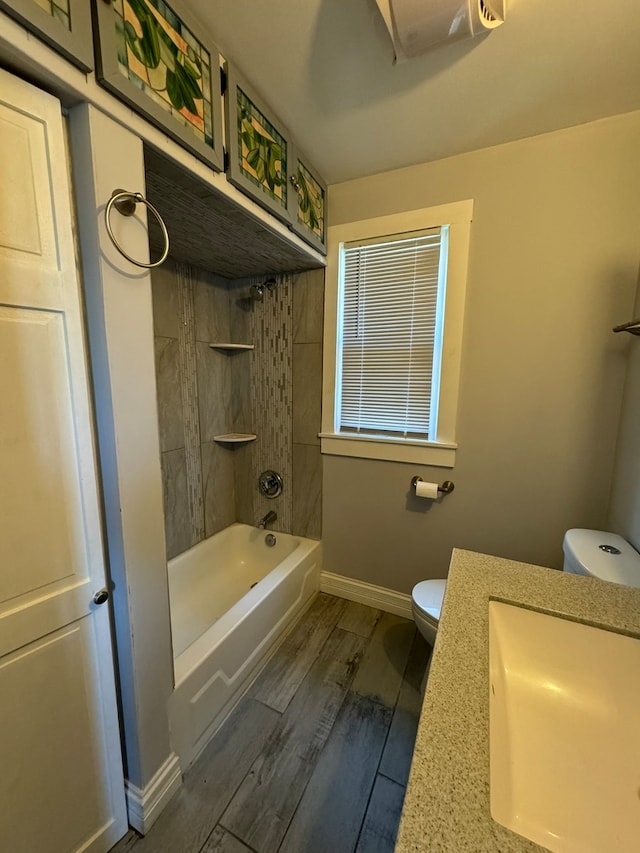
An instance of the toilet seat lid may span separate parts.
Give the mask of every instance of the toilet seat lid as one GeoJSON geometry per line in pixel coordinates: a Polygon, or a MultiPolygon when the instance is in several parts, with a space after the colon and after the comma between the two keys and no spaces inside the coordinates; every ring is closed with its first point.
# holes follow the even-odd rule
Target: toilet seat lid
{"type": "Polygon", "coordinates": [[[413,589],[412,594],[412,599],[415,605],[426,615],[439,621],[446,584],[446,579],[432,579],[419,582],[413,589]]]}

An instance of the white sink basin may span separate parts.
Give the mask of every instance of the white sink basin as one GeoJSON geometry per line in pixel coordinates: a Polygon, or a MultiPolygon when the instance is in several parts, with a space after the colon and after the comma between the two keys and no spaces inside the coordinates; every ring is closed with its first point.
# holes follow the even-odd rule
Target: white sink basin
{"type": "Polygon", "coordinates": [[[505,603],[489,601],[490,666],[490,814],[500,824],[556,853],[638,853],[640,849],[640,640],[505,603]]]}

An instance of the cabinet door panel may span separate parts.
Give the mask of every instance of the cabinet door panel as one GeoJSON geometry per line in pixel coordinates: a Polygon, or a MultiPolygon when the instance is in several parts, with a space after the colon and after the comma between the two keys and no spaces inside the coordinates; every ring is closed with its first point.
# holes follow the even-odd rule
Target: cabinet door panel
{"type": "Polygon", "coordinates": [[[319,176],[317,170],[310,165],[308,160],[298,149],[294,147],[292,162],[291,188],[289,204],[292,225],[295,231],[306,241],[322,252],[326,254],[326,212],[327,196],[326,185],[319,176]]]}
{"type": "Polygon", "coordinates": [[[0,509],[0,850],[15,853],[106,853],[126,831],[127,821],[108,607],[96,607],[94,595],[106,585],[106,580],[84,333],[82,297],[75,263],[66,152],[60,103],[57,99],[0,69],[0,184],[9,191],[0,195],[0,509]]]}
{"type": "Polygon", "coordinates": [[[227,66],[226,118],[227,146],[229,157],[227,176],[229,181],[258,203],[286,222],[291,223],[290,210],[290,197],[293,191],[290,181],[294,153],[290,135],[285,126],[255,92],[230,62],[227,66]]]}
{"type": "Polygon", "coordinates": [[[179,0],[167,3],[156,0],[120,0],[116,3],[108,1],[95,3],[97,79],[99,83],[216,171],[223,170],[223,143],[220,77],[220,55],[217,47],[191,19],[189,9],[179,0]]]}

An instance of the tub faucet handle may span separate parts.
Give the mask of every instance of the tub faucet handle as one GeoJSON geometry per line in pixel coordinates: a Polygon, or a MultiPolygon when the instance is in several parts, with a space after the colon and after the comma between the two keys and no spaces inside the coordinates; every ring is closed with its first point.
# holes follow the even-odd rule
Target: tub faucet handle
{"type": "Polygon", "coordinates": [[[268,498],[273,498],[277,497],[282,493],[283,487],[283,481],[281,476],[275,471],[269,469],[261,473],[258,480],[258,483],[261,494],[268,498]]]}

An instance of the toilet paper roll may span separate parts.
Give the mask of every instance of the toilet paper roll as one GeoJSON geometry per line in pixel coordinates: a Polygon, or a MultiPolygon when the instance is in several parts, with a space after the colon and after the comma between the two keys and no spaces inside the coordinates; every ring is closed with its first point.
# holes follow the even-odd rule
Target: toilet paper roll
{"type": "Polygon", "coordinates": [[[438,483],[427,482],[421,480],[416,483],[415,491],[417,497],[425,498],[433,500],[438,497],[438,483]]]}

